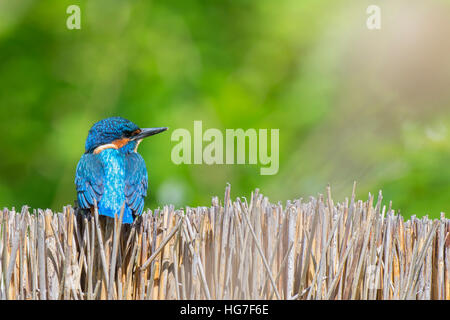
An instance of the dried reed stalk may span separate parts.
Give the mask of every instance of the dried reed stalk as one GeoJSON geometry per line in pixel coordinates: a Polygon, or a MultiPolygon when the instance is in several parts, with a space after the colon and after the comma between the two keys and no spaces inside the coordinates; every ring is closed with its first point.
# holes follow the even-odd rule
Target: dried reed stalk
{"type": "Polygon", "coordinates": [[[439,219],[413,217],[406,221],[389,206],[383,206],[381,191],[375,204],[375,197],[370,195],[367,201],[355,201],[355,185],[350,199],[335,204],[331,196],[331,188],[327,186],[326,201],[322,195],[309,201],[288,201],[285,207],[280,204],[272,204],[256,190],[248,202],[244,197],[231,201],[229,185],[226,189],[223,205],[215,196],[212,206],[175,210],[173,206],[166,206],[161,210],[147,211],[131,225],[122,225],[123,209],[116,219],[99,216],[97,209],[93,210],[93,217],[87,217],[68,206],[60,213],[22,208],[21,212],[5,209],[0,212],[0,299],[80,299],[84,300],[101,299],[388,299],[450,299],[450,222],[443,213],[439,219]]]}

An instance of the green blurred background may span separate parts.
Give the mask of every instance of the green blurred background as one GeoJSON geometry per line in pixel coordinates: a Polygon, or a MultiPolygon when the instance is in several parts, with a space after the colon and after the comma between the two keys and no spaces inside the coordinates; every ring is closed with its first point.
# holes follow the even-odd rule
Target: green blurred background
{"type": "Polygon", "coordinates": [[[170,132],[148,139],[139,147],[149,169],[150,193],[145,206],[153,208],[170,202],[178,206],[209,205],[212,195],[222,196],[227,182],[232,185],[232,197],[247,196],[257,186],[273,202],[318,195],[330,182],[335,201],[350,195],[354,179],[358,181],[358,197],[362,199],[382,188],[384,200],[391,200],[404,216],[428,214],[437,218],[441,211],[450,212],[450,1],[425,0],[391,1],[365,0],[200,0],[130,1],[0,0],[0,208],[25,205],[58,210],[75,199],[74,174],[90,125],[104,117],[120,115],[143,127],[164,126],[193,130],[193,120],[203,120],[203,128],[255,128],[280,129],[280,170],[276,176],[260,176],[260,165],[176,165],[170,161],[171,148],[177,143],[170,140],[170,132]],[[366,8],[373,3],[381,6],[382,30],[368,30],[366,8]],[[73,3],[81,7],[81,30],[66,29],[67,7],[73,3]]]}

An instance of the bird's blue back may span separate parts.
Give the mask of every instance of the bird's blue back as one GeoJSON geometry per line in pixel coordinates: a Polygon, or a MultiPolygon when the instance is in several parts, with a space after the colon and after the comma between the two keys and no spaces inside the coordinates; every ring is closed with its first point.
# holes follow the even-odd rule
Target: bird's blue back
{"type": "MultiPolygon", "coordinates": [[[[123,219],[123,223],[133,223],[133,216],[139,215],[143,212],[144,204],[144,199],[147,195],[148,181],[148,176],[145,163],[142,157],[135,151],[137,142],[130,141],[127,145],[119,149],[109,148],[105,149],[98,153],[93,153],[91,149],[96,146],[86,145],[86,152],[81,158],[77,166],[76,173],[75,182],[77,189],[77,195],[78,203],[81,208],[86,210],[94,207],[96,201],[99,214],[111,217],[115,216],[119,217],[121,208],[125,204],[123,219]]],[[[101,146],[101,141],[97,143],[101,146]]]]}

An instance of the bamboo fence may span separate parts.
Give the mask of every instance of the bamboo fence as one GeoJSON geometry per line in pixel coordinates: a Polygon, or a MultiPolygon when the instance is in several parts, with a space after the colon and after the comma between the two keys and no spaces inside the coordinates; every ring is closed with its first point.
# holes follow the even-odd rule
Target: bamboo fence
{"type": "Polygon", "coordinates": [[[450,222],[442,213],[440,219],[418,218],[414,216],[406,221],[389,206],[382,205],[381,191],[376,200],[372,194],[367,201],[356,201],[354,190],[351,198],[335,205],[328,186],[325,198],[322,194],[304,203],[301,199],[285,204],[273,204],[256,190],[248,203],[245,197],[230,201],[230,189],[228,185],[222,205],[217,197],[212,199],[212,206],[174,210],[174,206],[166,206],[161,210],[147,211],[131,225],[121,225],[121,216],[114,219],[99,216],[96,210],[91,218],[80,214],[69,206],[65,207],[62,213],[53,213],[49,210],[32,210],[24,206],[20,212],[4,209],[0,214],[0,299],[72,299],[81,300],[108,299],[383,299],[450,299],[450,222]]]}

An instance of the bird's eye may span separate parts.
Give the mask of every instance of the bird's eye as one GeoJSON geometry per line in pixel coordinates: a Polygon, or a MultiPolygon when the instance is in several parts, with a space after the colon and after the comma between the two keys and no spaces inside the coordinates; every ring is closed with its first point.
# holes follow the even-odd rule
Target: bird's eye
{"type": "Polygon", "coordinates": [[[140,133],[142,131],[139,129],[132,131],[125,131],[124,135],[126,138],[130,138],[140,133]]]}
{"type": "Polygon", "coordinates": [[[131,131],[125,131],[124,135],[126,138],[130,138],[133,134],[133,132],[131,131]]]}

